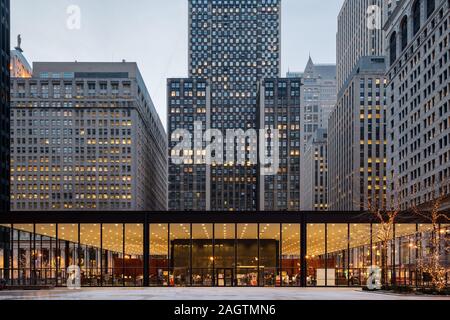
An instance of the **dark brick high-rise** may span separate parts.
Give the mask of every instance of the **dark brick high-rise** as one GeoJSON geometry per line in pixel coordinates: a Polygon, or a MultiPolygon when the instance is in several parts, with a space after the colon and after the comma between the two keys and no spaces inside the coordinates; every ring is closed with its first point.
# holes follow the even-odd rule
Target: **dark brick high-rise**
{"type": "MultiPolygon", "coordinates": [[[[189,78],[207,81],[210,89],[208,93],[206,111],[201,107],[200,116],[206,116],[206,128],[221,130],[225,136],[226,129],[258,129],[258,87],[262,79],[280,77],[281,0],[189,0],[189,78]]],[[[183,167],[183,180],[180,179],[180,167],[171,166],[172,171],[169,175],[169,207],[173,210],[207,210],[250,211],[258,209],[258,169],[256,165],[249,164],[243,165],[232,163],[208,166],[205,171],[198,172],[196,165],[187,163],[183,167]],[[207,184],[198,191],[193,181],[203,179],[207,184]]],[[[175,88],[179,81],[169,80],[169,139],[174,129],[183,128],[199,116],[190,114],[190,109],[196,112],[200,108],[195,108],[191,90],[184,90],[183,99],[176,95],[181,92],[175,88]]],[[[245,149],[246,157],[253,146],[248,142],[245,149]]]]}

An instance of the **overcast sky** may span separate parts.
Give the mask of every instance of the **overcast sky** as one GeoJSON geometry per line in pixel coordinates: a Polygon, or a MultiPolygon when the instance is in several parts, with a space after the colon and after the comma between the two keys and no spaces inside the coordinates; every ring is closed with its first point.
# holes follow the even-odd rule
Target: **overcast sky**
{"type": "MultiPolygon", "coordinates": [[[[36,1],[24,0],[13,0],[11,4],[11,30],[12,46],[16,45],[16,34],[22,34],[22,48],[30,63],[34,61],[119,61],[123,59],[132,62],[137,62],[164,125],[166,124],[166,79],[172,77],[183,77],[187,75],[187,0],[40,0],[36,1]],[[72,5],[77,5],[81,10],[81,29],[70,30],[67,26],[67,8],[72,5]]],[[[303,71],[310,53],[315,63],[335,63],[335,38],[338,12],[344,0],[282,0],[282,72],[290,71],[303,71]]]]}

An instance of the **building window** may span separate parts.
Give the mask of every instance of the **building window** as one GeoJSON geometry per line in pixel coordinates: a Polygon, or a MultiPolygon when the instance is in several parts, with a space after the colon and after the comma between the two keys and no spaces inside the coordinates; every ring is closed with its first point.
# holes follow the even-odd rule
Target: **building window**
{"type": "Polygon", "coordinates": [[[390,65],[393,65],[396,59],[397,49],[397,33],[395,32],[391,35],[390,42],[390,65]]]}
{"type": "Polygon", "coordinates": [[[427,18],[429,18],[434,11],[435,9],[435,0],[427,0],[427,18]]]}
{"type": "Polygon", "coordinates": [[[401,47],[402,51],[405,49],[408,43],[408,20],[406,16],[405,16],[402,21],[400,26],[401,30],[401,47]]]}
{"type": "Polygon", "coordinates": [[[413,34],[416,35],[420,28],[421,24],[421,2],[422,1],[418,0],[413,4],[412,10],[413,24],[413,34]]]}

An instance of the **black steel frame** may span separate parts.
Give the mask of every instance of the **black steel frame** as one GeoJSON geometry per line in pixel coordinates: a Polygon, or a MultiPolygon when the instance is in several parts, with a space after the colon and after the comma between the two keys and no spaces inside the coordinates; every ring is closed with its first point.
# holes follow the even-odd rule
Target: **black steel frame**
{"type": "MultiPolygon", "coordinates": [[[[380,222],[373,214],[366,212],[262,212],[244,213],[216,212],[142,212],[130,211],[108,212],[65,211],[63,212],[17,212],[6,214],[0,214],[0,224],[35,224],[48,224],[77,224],[79,229],[80,224],[109,224],[116,223],[120,224],[135,223],[142,224],[144,237],[143,250],[144,265],[143,270],[144,275],[143,286],[150,286],[149,272],[150,268],[149,262],[150,254],[150,224],[168,224],[168,235],[170,235],[170,224],[190,224],[192,229],[192,224],[212,224],[214,229],[216,224],[235,224],[235,229],[239,223],[258,224],[258,243],[259,241],[259,224],[266,224],[292,224],[298,224],[300,228],[300,286],[307,287],[306,277],[307,269],[307,224],[321,224],[367,224],[376,224],[380,222]]],[[[396,223],[426,224],[430,222],[419,216],[408,213],[400,214],[396,223]]],[[[215,274],[212,281],[215,286],[215,274]]],[[[236,265],[233,272],[236,276],[236,265]]],[[[237,255],[237,249],[234,254],[237,255]]]]}

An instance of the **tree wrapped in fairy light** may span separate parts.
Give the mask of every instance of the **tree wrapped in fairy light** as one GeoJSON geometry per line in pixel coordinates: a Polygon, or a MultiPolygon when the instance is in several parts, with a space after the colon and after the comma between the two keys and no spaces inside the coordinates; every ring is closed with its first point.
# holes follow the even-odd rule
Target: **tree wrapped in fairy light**
{"type": "Polygon", "coordinates": [[[450,216],[448,207],[450,204],[450,189],[449,180],[444,180],[439,186],[433,185],[430,194],[431,200],[426,204],[419,207],[415,205],[412,206],[412,211],[418,216],[426,220],[431,226],[429,241],[426,248],[427,250],[426,254],[423,253],[418,262],[418,267],[423,279],[431,283],[432,288],[441,291],[446,288],[447,284],[446,275],[450,270],[448,266],[443,265],[441,261],[444,255],[450,251],[448,230],[444,227],[441,227],[441,224],[450,222],[450,216]]]}
{"type": "MultiPolygon", "coordinates": [[[[387,199],[386,193],[388,186],[381,196],[376,193],[372,199],[369,195],[368,197],[367,204],[367,209],[380,226],[376,234],[376,237],[381,246],[380,256],[381,260],[381,285],[385,288],[389,285],[388,276],[389,267],[388,266],[388,251],[389,245],[392,240],[393,233],[397,218],[401,213],[400,199],[398,196],[387,199]]],[[[396,185],[394,181],[391,186],[393,190],[396,185]]]]}

